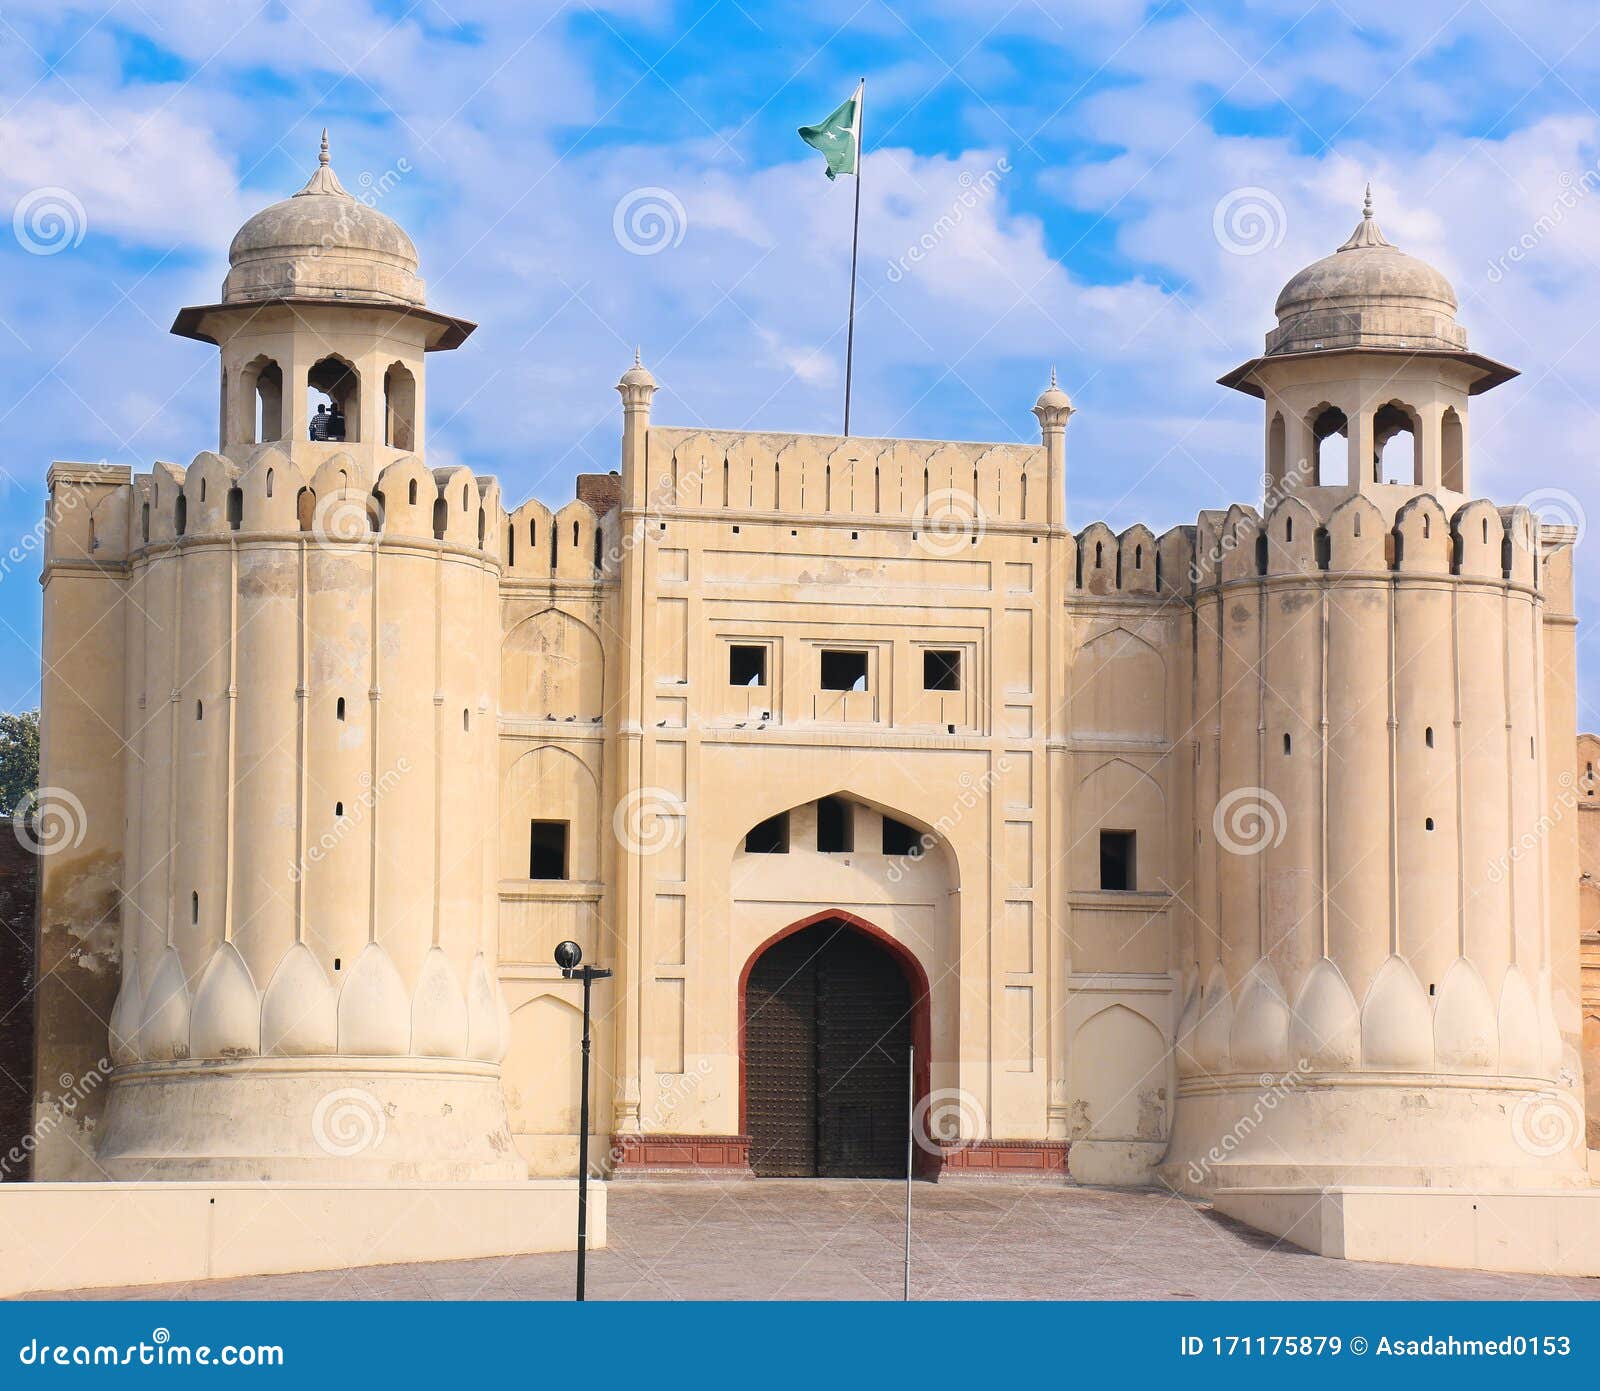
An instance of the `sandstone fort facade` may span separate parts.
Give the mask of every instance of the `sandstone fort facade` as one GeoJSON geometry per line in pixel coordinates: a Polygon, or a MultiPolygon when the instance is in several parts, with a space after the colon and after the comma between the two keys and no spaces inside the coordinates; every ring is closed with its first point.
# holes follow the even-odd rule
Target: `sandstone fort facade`
{"type": "Polygon", "coordinates": [[[218,449],[148,471],[55,463],[45,577],[42,782],[82,803],[83,839],[43,859],[38,1100],[107,1059],[107,1083],[37,1155],[39,1179],[470,1181],[572,1173],[576,1157],[578,991],[550,960],[563,938],[617,974],[597,989],[595,1132],[607,1173],[893,1173],[910,1112],[926,1177],[1009,1174],[1214,1192],[1342,1185],[1545,1191],[1584,1184],[1576,820],[1550,811],[1571,786],[1575,726],[1572,533],[1472,492],[1471,405],[1514,373],[1470,349],[1445,278],[1388,243],[1368,208],[1347,243],[1288,282],[1263,353],[1223,379],[1261,401],[1264,492],[1166,532],[1070,523],[1069,399],[1053,382],[1036,403],[1037,442],[969,443],[683,429],[652,423],[653,376],[638,362],[622,375],[620,464],[562,507],[506,506],[495,478],[428,464],[427,354],[461,347],[472,326],[429,307],[407,234],[339,184],[325,157],[305,189],[245,223],[218,303],[183,310],[173,328],[220,355],[218,449]]]}

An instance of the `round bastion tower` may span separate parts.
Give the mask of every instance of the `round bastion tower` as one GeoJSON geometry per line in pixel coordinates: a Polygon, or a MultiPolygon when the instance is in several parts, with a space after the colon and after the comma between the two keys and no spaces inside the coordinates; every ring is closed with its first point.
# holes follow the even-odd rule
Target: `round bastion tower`
{"type": "Polygon", "coordinates": [[[424,462],[425,354],[459,346],[473,326],[427,309],[414,244],[393,220],[345,190],[331,168],[325,132],[319,165],[303,190],[253,216],[235,236],[220,303],[183,309],[172,330],[221,350],[220,450],[135,479],[128,514],[128,763],[122,980],[111,1023],[112,1073],[98,1159],[114,1178],[444,1180],[520,1179],[498,1076],[510,1029],[496,980],[496,709],[501,510],[495,485],[461,468],[430,470],[424,462]]]}
{"type": "Polygon", "coordinates": [[[1538,520],[1525,509],[1472,499],[1468,403],[1515,372],[1470,351],[1446,277],[1388,242],[1373,218],[1370,197],[1353,236],[1284,286],[1263,354],[1221,380],[1265,402],[1266,504],[1202,515],[1195,544],[1195,940],[1185,943],[1176,1125],[1162,1174],[1179,1188],[1364,1184],[1530,1188],[1585,1182],[1576,1059],[1559,1022],[1570,1008],[1553,979],[1544,818],[1569,749],[1545,749],[1543,558],[1538,520]]]}

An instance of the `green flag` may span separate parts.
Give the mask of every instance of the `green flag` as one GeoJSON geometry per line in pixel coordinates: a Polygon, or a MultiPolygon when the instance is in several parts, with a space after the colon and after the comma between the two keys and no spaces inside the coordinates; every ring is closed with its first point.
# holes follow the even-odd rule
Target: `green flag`
{"type": "Polygon", "coordinates": [[[799,128],[798,134],[805,142],[823,153],[827,162],[826,176],[831,180],[842,174],[857,174],[860,142],[860,117],[864,86],[864,81],[855,93],[819,124],[799,128]]]}

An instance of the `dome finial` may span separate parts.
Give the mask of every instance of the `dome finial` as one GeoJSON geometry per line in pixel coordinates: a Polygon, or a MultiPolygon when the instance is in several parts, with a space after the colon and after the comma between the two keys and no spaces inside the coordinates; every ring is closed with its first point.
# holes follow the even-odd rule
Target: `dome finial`
{"type": "Polygon", "coordinates": [[[1349,238],[1336,250],[1340,252],[1362,249],[1392,248],[1392,244],[1387,241],[1374,217],[1371,183],[1367,181],[1365,189],[1362,218],[1349,238]]]}
{"type": "Polygon", "coordinates": [[[331,167],[328,131],[325,126],[322,131],[318,166],[306,184],[294,197],[318,194],[326,194],[350,198],[331,167]]]}

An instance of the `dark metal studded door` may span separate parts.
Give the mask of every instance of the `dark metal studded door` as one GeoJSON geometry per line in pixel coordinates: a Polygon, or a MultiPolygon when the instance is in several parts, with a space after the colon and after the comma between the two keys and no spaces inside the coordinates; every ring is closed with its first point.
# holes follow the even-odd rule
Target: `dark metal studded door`
{"type": "Polygon", "coordinates": [[[837,934],[819,958],[817,993],[818,1174],[822,1176],[889,1177],[904,1174],[908,1117],[908,1069],[912,1001],[903,974],[886,950],[858,932],[844,931],[837,934]]]}
{"type": "Polygon", "coordinates": [[[885,949],[842,923],[822,923],[776,943],[753,966],[746,984],[745,1072],[746,1114],[752,1168],[758,1176],[892,1176],[903,1172],[908,1115],[907,1072],[911,1022],[911,994],[900,969],[885,949]]]}
{"type": "Polygon", "coordinates": [[[816,1169],[816,942],[803,931],[772,946],[753,966],[746,984],[746,1122],[751,1141],[750,1161],[753,1172],[762,1177],[813,1176],[816,1169]]]}

